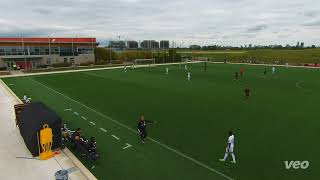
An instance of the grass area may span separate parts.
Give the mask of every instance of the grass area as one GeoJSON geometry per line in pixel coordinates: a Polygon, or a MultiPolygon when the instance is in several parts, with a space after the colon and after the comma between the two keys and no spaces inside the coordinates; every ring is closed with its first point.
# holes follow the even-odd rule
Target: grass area
{"type": "Polygon", "coordinates": [[[209,64],[208,71],[203,72],[203,64],[188,64],[188,70],[193,73],[191,82],[186,81],[186,71],[177,65],[170,66],[169,75],[165,75],[165,66],[146,68],[128,69],[127,73],[121,69],[68,73],[12,78],[2,78],[20,98],[25,93],[35,101],[42,101],[57,112],[71,128],[81,127],[84,135],[88,137],[92,136],[96,137],[101,158],[91,171],[99,179],[110,179],[123,180],[128,179],[151,180],[192,180],[197,179],[206,180],[241,179],[245,180],[296,179],[320,179],[320,158],[318,154],[320,147],[318,142],[319,128],[319,105],[320,96],[319,69],[288,68],[278,68],[275,76],[270,75],[271,67],[267,67],[268,73],[266,77],[261,77],[265,67],[261,66],[232,65],[228,64],[209,64]],[[236,166],[228,162],[222,163],[217,160],[223,157],[228,129],[233,129],[236,138],[235,153],[238,161],[236,166]],[[159,123],[149,125],[148,130],[150,136],[145,145],[141,143],[135,130],[138,118],[142,113],[149,119],[159,123]],[[292,160],[309,161],[311,166],[305,170],[286,169],[284,161],[292,160]],[[238,81],[233,81],[234,72],[245,67],[245,75],[238,81]],[[243,89],[250,86],[253,93],[251,98],[246,102],[243,97],[243,89]],[[132,147],[124,149],[128,142],[132,147]],[[73,111],[64,111],[70,107],[73,111]],[[115,139],[112,135],[117,136],[119,140],[115,139]],[[104,128],[107,132],[103,131],[99,128],[104,128]]]}
{"type": "Polygon", "coordinates": [[[206,57],[213,61],[223,61],[226,57],[228,61],[237,62],[241,62],[249,60],[262,62],[267,63],[275,63],[276,60],[283,64],[287,62],[294,64],[315,63],[320,63],[320,48],[316,48],[314,49],[300,49],[302,50],[296,49],[290,50],[286,49],[282,50],[272,49],[268,49],[246,50],[242,51],[238,50],[214,51],[200,51],[180,52],[181,54],[190,55],[191,52],[193,57],[206,57]]]}

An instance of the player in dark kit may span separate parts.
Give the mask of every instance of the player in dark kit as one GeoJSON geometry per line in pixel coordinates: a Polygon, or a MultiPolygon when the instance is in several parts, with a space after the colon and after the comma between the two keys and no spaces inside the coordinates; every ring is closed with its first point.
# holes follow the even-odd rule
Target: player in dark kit
{"type": "Polygon", "coordinates": [[[239,74],[240,73],[236,72],[234,78],[234,80],[238,80],[239,78],[239,74]]]}
{"type": "Polygon", "coordinates": [[[208,68],[207,63],[207,61],[205,61],[204,70],[205,73],[207,70],[207,66],[208,68]]]}
{"type": "Polygon", "coordinates": [[[147,123],[153,122],[151,121],[145,120],[143,114],[140,118],[139,122],[138,123],[138,131],[140,135],[140,138],[143,144],[145,141],[144,139],[147,137],[147,123]]]}
{"type": "Polygon", "coordinates": [[[247,88],[244,90],[245,100],[249,100],[247,99],[249,98],[251,94],[251,90],[248,88],[247,88]]]}

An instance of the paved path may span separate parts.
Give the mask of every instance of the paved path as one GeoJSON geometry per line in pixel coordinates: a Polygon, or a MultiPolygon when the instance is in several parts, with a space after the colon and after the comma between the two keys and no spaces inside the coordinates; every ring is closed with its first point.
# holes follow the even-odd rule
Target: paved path
{"type": "Polygon", "coordinates": [[[81,169],[74,172],[70,174],[69,179],[74,180],[96,179],[72,154],[68,149],[64,150],[61,154],[57,155],[53,158],[44,161],[33,159],[26,159],[33,157],[26,147],[18,129],[15,124],[14,105],[15,104],[19,103],[15,95],[10,92],[0,79],[0,135],[1,139],[0,148],[0,179],[13,180],[19,180],[23,179],[30,180],[55,180],[54,173],[61,169],[66,169],[77,166],[81,169]],[[24,157],[22,158],[16,158],[18,157],[24,157]]]}

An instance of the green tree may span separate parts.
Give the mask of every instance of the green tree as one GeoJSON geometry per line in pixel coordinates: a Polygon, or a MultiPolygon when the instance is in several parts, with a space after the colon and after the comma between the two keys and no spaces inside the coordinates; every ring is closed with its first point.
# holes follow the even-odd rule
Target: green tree
{"type": "Polygon", "coordinates": [[[96,47],[94,51],[95,55],[95,61],[98,62],[106,61],[110,61],[110,56],[112,61],[117,59],[117,55],[113,50],[105,48],[98,47],[97,49],[96,47]]]}

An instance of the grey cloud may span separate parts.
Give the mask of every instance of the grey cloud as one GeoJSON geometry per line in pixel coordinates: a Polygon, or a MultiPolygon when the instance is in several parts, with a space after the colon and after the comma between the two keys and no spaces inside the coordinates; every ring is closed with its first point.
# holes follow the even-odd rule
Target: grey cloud
{"type": "Polygon", "coordinates": [[[302,24],[305,26],[310,26],[311,27],[316,26],[320,26],[320,19],[312,21],[302,24]]]}
{"type": "Polygon", "coordinates": [[[249,28],[248,28],[247,32],[252,33],[258,32],[263,30],[267,28],[268,26],[264,24],[260,24],[262,25],[257,25],[253,27],[249,28]]]}
{"type": "Polygon", "coordinates": [[[310,17],[316,17],[319,13],[319,11],[313,11],[315,10],[311,11],[308,11],[304,13],[305,16],[310,17]]]}

